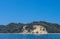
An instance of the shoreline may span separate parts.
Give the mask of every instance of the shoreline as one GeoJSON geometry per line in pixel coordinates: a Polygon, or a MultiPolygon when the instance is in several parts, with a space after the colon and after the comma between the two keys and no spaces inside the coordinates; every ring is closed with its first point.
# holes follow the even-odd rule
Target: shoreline
{"type": "MultiPolygon", "coordinates": [[[[23,34],[25,33],[0,33],[1,34],[21,34],[26,35],[24,34],[29,34],[31,33],[27,33],[23,34]]],[[[60,33],[46,33],[49,34],[60,34],[60,33]]],[[[46,35],[44,34],[36,34],[39,35],[46,35]]],[[[36,35],[35,32],[34,35],[36,35]]]]}

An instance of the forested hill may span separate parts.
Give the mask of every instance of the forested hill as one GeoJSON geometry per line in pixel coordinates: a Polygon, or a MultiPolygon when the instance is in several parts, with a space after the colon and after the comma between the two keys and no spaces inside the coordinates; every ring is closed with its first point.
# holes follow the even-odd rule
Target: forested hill
{"type": "Polygon", "coordinates": [[[60,25],[58,24],[51,23],[42,21],[38,22],[34,22],[26,24],[20,23],[10,23],[6,25],[0,25],[0,33],[22,33],[23,31],[23,27],[26,26],[26,30],[28,30],[28,32],[29,32],[34,29],[33,26],[34,25],[40,25],[46,28],[46,29],[48,33],[60,33],[60,25]]]}

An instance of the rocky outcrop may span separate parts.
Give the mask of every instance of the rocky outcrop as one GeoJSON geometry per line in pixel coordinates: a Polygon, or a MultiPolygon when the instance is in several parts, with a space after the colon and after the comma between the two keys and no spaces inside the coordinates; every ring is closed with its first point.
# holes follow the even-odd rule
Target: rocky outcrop
{"type": "MultiPolygon", "coordinates": [[[[48,33],[45,27],[44,27],[40,25],[33,25],[33,30],[30,30],[30,32],[25,28],[28,26],[24,26],[23,29],[24,29],[22,33],[27,34],[25,33],[32,34],[47,34],[48,33]]],[[[29,26],[28,28],[30,28],[29,26]]]]}

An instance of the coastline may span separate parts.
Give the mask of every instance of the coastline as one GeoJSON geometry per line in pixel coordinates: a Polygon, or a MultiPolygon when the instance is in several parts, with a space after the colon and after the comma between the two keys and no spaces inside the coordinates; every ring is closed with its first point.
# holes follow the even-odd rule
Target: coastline
{"type": "MultiPolygon", "coordinates": [[[[0,33],[1,34],[25,34],[23,33],[0,33]]],[[[60,34],[60,33],[46,33],[49,34],[60,34]]],[[[24,33],[27,34],[32,34],[30,33],[24,33]]],[[[45,35],[43,34],[39,34],[40,35],[45,35]]],[[[37,34],[35,34],[35,35],[39,35],[37,34]]]]}

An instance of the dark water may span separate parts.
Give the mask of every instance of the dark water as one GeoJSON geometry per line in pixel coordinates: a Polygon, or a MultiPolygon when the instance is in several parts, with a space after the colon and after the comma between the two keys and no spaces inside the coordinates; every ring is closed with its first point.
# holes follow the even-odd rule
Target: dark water
{"type": "Polygon", "coordinates": [[[60,34],[50,34],[40,35],[28,34],[0,34],[0,39],[60,39],[60,34]]]}

